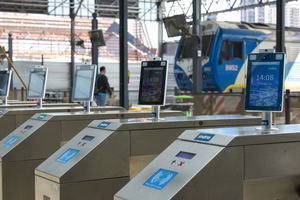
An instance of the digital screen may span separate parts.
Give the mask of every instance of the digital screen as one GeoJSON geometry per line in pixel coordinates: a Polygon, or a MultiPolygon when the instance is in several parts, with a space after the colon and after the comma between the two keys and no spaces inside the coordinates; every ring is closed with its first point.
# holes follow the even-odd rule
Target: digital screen
{"type": "Polygon", "coordinates": [[[4,97],[8,96],[8,92],[9,80],[9,75],[10,75],[8,71],[0,71],[0,96],[4,97]]]}
{"type": "Polygon", "coordinates": [[[30,73],[30,77],[28,89],[28,98],[42,98],[44,97],[44,93],[46,78],[46,71],[34,71],[30,73]]]}
{"type": "Polygon", "coordinates": [[[156,173],[147,180],[144,184],[144,186],[150,187],[158,190],[162,190],[178,173],[173,171],[163,169],[159,169],[156,173]]]}
{"type": "Polygon", "coordinates": [[[34,126],[27,125],[29,126],[24,127],[25,130],[29,130],[34,126]]]}
{"type": "Polygon", "coordinates": [[[82,140],[91,141],[96,137],[92,136],[89,136],[87,135],[83,137],[82,140]]]}
{"type": "Polygon", "coordinates": [[[61,156],[56,159],[56,161],[63,163],[66,163],[70,160],[80,152],[79,150],[69,148],[68,150],[64,152],[61,156]]]}
{"type": "Polygon", "coordinates": [[[15,143],[17,141],[21,139],[17,136],[13,136],[3,144],[4,147],[8,147],[15,143]]]}
{"type": "Polygon", "coordinates": [[[162,105],[164,104],[165,96],[166,78],[167,72],[167,66],[166,61],[155,61],[151,62],[148,62],[147,66],[143,66],[141,72],[141,76],[139,94],[139,104],[142,105],[162,105]]]}
{"type": "Polygon", "coordinates": [[[182,151],[180,152],[175,156],[178,157],[186,159],[190,159],[190,160],[197,154],[185,152],[182,151]]]}
{"type": "Polygon", "coordinates": [[[94,82],[95,77],[95,73],[94,69],[88,68],[90,69],[78,69],[77,68],[74,82],[73,97],[72,99],[75,101],[91,101],[93,96],[94,82]]]}
{"type": "Polygon", "coordinates": [[[256,57],[252,57],[252,61],[248,64],[248,74],[247,78],[246,99],[246,110],[271,111],[280,111],[282,107],[283,78],[284,69],[283,55],[281,60],[276,60],[276,54],[269,54],[264,56],[260,55],[256,57]]]}

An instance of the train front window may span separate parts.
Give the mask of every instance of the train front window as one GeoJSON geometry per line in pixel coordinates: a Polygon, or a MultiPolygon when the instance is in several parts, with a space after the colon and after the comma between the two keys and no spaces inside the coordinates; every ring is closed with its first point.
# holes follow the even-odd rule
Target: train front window
{"type": "Polygon", "coordinates": [[[224,40],[222,43],[219,59],[219,64],[222,64],[223,62],[223,60],[229,61],[230,60],[242,60],[243,58],[243,42],[241,41],[233,41],[226,39],[228,40],[224,40]]]}
{"type": "Polygon", "coordinates": [[[235,59],[243,59],[243,42],[232,42],[232,58],[235,59]]]}
{"type": "Polygon", "coordinates": [[[202,37],[202,56],[210,57],[209,56],[210,52],[212,43],[213,40],[215,35],[206,35],[202,37]]]}
{"type": "MultiPolygon", "coordinates": [[[[193,48],[194,42],[195,42],[193,37],[189,37],[191,38],[185,38],[181,40],[178,57],[179,59],[186,58],[193,58],[193,48]]],[[[213,40],[215,35],[207,35],[202,37],[202,56],[207,57],[209,57],[210,52],[212,43],[213,40]]]]}
{"type": "Polygon", "coordinates": [[[178,57],[179,59],[188,58],[192,58],[193,56],[193,42],[194,42],[193,38],[185,38],[181,41],[180,45],[178,57]]]}

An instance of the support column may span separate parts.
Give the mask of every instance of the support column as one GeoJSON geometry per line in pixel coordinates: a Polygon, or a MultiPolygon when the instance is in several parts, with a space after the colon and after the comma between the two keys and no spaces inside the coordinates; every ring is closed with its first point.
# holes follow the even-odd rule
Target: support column
{"type": "Polygon", "coordinates": [[[163,22],[162,20],[163,16],[162,9],[163,3],[162,1],[158,1],[157,4],[157,13],[158,29],[158,56],[163,59],[163,22]]]}
{"type": "Polygon", "coordinates": [[[277,16],[276,33],[276,52],[285,52],[285,6],[286,0],[277,0],[276,4],[277,10],[277,16]]]}
{"type": "Polygon", "coordinates": [[[75,80],[73,80],[75,69],[75,14],[74,9],[75,3],[74,5],[74,0],[70,0],[70,9],[71,27],[71,36],[70,34],[71,40],[71,72],[71,79],[70,77],[71,82],[70,95],[70,100],[72,96],[72,92],[73,82],[75,80]]]}
{"type": "Polygon", "coordinates": [[[194,109],[193,114],[196,115],[201,115],[204,107],[203,102],[203,97],[205,97],[200,94],[202,91],[202,39],[201,18],[201,5],[202,1],[200,0],[193,0],[193,33],[194,41],[195,39],[193,50],[194,48],[193,55],[193,87],[194,105],[194,109]]]}
{"type": "MultiPolygon", "coordinates": [[[[8,36],[8,55],[11,60],[12,62],[13,60],[13,42],[12,33],[9,33],[8,36]]],[[[11,79],[10,90],[13,90],[13,74],[12,72],[11,79]]],[[[8,69],[11,69],[11,67],[8,61],[8,69]]]]}
{"type": "Polygon", "coordinates": [[[201,0],[193,0],[193,34],[195,38],[194,46],[193,63],[193,95],[198,94],[202,92],[202,43],[202,39],[201,20],[201,0]]]}
{"type": "Polygon", "coordinates": [[[123,108],[127,109],[129,108],[129,104],[128,83],[128,0],[123,0],[119,1],[119,10],[120,26],[119,30],[120,40],[120,89],[120,106],[125,107],[123,108]]]}
{"type": "MultiPolygon", "coordinates": [[[[94,64],[98,66],[98,47],[92,40],[92,64],[94,64]]],[[[92,28],[92,30],[97,30],[98,28],[98,26],[97,13],[93,13],[92,28]]]]}

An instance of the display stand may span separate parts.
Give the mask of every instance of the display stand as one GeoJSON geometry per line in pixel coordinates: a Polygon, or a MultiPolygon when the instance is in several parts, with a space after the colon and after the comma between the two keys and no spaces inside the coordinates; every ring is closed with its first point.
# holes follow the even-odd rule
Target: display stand
{"type": "Polygon", "coordinates": [[[165,105],[166,91],[167,82],[168,68],[168,61],[163,61],[158,56],[157,58],[153,58],[148,61],[142,61],[140,80],[139,95],[138,101],[138,105],[152,106],[152,120],[156,121],[161,120],[160,115],[160,106],[165,105]]]}
{"type": "Polygon", "coordinates": [[[262,112],[262,120],[261,127],[257,128],[259,130],[263,133],[271,133],[276,130],[278,130],[277,128],[273,127],[272,112],[281,112],[283,108],[283,99],[284,77],[284,53],[275,53],[273,49],[261,49],[258,54],[249,54],[248,65],[247,78],[245,110],[252,112],[262,112]]]}
{"type": "Polygon", "coordinates": [[[8,104],[7,101],[8,103],[8,98],[5,96],[3,100],[3,105],[8,105],[8,104]]]}
{"type": "Polygon", "coordinates": [[[37,106],[38,108],[42,108],[43,106],[43,99],[41,98],[39,98],[37,102],[37,106]]]}
{"type": "Polygon", "coordinates": [[[43,106],[43,98],[45,97],[47,80],[48,74],[48,68],[47,68],[43,66],[36,66],[30,69],[29,86],[28,84],[27,98],[30,99],[37,99],[37,108],[42,108],[43,106]]]}
{"type": "Polygon", "coordinates": [[[158,121],[160,118],[161,120],[160,115],[160,106],[152,106],[152,116],[153,120],[158,121]]]}
{"type": "Polygon", "coordinates": [[[91,108],[90,103],[89,101],[85,101],[84,104],[84,112],[89,113],[91,112],[91,108]]]}
{"type": "Polygon", "coordinates": [[[8,97],[10,88],[11,78],[11,74],[12,72],[13,71],[5,69],[7,70],[0,70],[0,96],[3,97],[3,101],[2,99],[3,105],[7,105],[8,103],[8,97]]]}
{"type": "Polygon", "coordinates": [[[90,103],[92,101],[94,92],[95,82],[97,70],[97,66],[96,65],[92,65],[88,63],[84,63],[76,66],[76,70],[74,76],[74,85],[72,95],[72,101],[77,102],[83,102],[84,110],[84,112],[89,113],[91,112],[91,108],[90,103]]]}

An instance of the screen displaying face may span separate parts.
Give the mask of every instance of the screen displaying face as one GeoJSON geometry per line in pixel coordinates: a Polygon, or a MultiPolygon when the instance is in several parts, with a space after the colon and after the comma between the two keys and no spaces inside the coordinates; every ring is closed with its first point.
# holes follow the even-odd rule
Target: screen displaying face
{"type": "Polygon", "coordinates": [[[276,54],[272,54],[266,55],[257,54],[257,55],[252,56],[252,61],[250,61],[248,65],[248,69],[246,101],[246,110],[269,111],[280,111],[282,107],[283,76],[284,69],[283,55],[280,57],[283,59],[277,59],[276,54]]]}
{"type": "Polygon", "coordinates": [[[165,68],[163,67],[145,67],[142,71],[141,92],[140,96],[141,100],[144,104],[149,104],[149,105],[162,102],[164,97],[163,96],[165,84],[164,85],[165,73],[165,68]]]}
{"type": "Polygon", "coordinates": [[[46,77],[46,71],[33,71],[35,72],[31,72],[29,84],[28,91],[28,98],[43,98],[44,94],[44,89],[46,77]]]}
{"type": "Polygon", "coordinates": [[[7,96],[8,87],[9,83],[8,80],[9,82],[9,73],[5,72],[2,73],[1,71],[0,76],[0,96],[4,97],[7,96]]]}
{"type": "Polygon", "coordinates": [[[78,100],[87,101],[91,100],[93,93],[93,86],[94,74],[94,70],[92,69],[81,69],[77,70],[75,78],[75,87],[73,95],[73,100],[78,100]]]}

